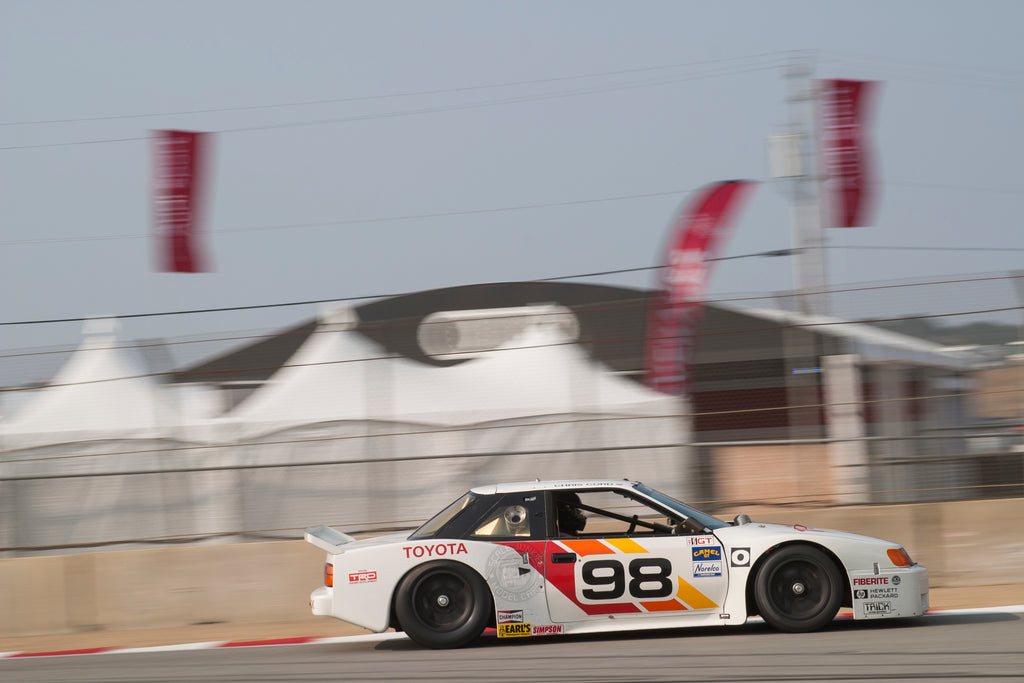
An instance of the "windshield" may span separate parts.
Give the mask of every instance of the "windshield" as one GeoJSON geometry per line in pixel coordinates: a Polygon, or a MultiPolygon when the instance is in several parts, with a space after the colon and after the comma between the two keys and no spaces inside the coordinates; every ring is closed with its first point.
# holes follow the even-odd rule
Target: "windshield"
{"type": "Polygon", "coordinates": [[[707,529],[712,530],[728,527],[728,523],[693,508],[665,494],[638,483],[635,488],[642,493],[661,503],[667,507],[678,512],[688,518],[692,518],[700,523],[707,529]]]}
{"type": "Polygon", "coordinates": [[[408,539],[413,539],[432,538],[443,527],[478,498],[478,495],[468,492],[452,503],[416,530],[408,539]]]}

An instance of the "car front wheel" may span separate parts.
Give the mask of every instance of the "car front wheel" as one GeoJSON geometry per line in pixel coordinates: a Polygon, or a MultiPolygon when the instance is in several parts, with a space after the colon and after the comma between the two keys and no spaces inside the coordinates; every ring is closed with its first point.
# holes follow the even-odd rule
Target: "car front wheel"
{"type": "Polygon", "coordinates": [[[396,614],[400,625],[410,638],[421,645],[436,649],[462,647],[479,636],[486,625],[491,607],[490,592],[482,578],[468,566],[455,562],[439,561],[421,565],[409,572],[400,585],[396,598],[396,614]]]}
{"type": "Polygon", "coordinates": [[[820,550],[807,546],[788,546],[773,552],[767,559],[757,574],[755,586],[755,597],[760,614],[770,626],[778,630],[788,632],[806,632],[820,629],[833,620],[839,609],[843,594],[842,577],[834,562],[820,550]]]}

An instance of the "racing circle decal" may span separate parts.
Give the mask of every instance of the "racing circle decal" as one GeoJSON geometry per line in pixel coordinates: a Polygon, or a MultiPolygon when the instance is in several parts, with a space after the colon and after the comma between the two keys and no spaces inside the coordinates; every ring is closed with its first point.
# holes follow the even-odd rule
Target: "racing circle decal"
{"type": "Polygon", "coordinates": [[[532,569],[528,557],[524,563],[524,557],[514,549],[503,546],[495,549],[488,560],[486,568],[487,580],[491,586],[496,597],[508,602],[520,602],[528,600],[538,594],[543,588],[543,583],[532,569]]]}
{"type": "Polygon", "coordinates": [[[734,567],[746,567],[750,566],[751,553],[749,548],[738,548],[740,547],[731,549],[730,554],[730,565],[734,567]]]}

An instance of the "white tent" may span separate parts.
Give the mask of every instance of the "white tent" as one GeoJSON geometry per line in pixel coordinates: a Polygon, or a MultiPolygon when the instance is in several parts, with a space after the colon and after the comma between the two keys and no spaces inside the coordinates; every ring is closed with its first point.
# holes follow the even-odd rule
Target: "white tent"
{"type": "Polygon", "coordinates": [[[246,490],[259,490],[260,507],[247,508],[245,516],[253,527],[310,523],[309,510],[321,510],[321,516],[356,525],[359,520],[394,521],[420,518],[474,484],[538,477],[628,477],[641,479],[684,496],[692,493],[686,444],[689,431],[682,399],[656,392],[615,374],[592,361],[560,325],[533,324],[495,350],[468,354],[464,363],[440,367],[388,355],[354,329],[354,315],[340,310],[322,316],[318,329],[269,382],[226,418],[247,463],[262,468],[246,474],[246,490]],[[303,467],[276,468],[280,462],[303,467]]]}
{"type": "Polygon", "coordinates": [[[354,317],[346,310],[327,313],[309,339],[267,383],[229,416],[239,436],[250,437],[278,430],[328,422],[360,420],[408,422],[441,426],[465,425],[546,415],[615,413],[629,415],[680,414],[679,399],[647,389],[600,367],[556,325],[533,324],[495,350],[468,355],[463,363],[445,367],[432,366],[401,357],[386,356],[385,351],[354,330],[354,317]]]}
{"type": "Polygon", "coordinates": [[[210,453],[178,439],[179,413],[165,388],[148,373],[139,350],[118,340],[114,324],[106,319],[87,322],[81,345],[46,387],[36,391],[9,420],[0,423],[0,476],[10,480],[0,483],[0,547],[26,548],[25,553],[44,552],[49,545],[83,544],[166,535],[212,533],[240,528],[230,501],[235,482],[221,472],[185,472],[144,475],[139,473],[170,469],[184,470],[202,465],[210,453]]]}
{"type": "Polygon", "coordinates": [[[0,424],[0,442],[6,450],[29,448],[96,439],[161,438],[169,435],[177,416],[172,404],[165,397],[158,382],[148,375],[138,350],[118,341],[114,324],[108,320],[94,320],[86,322],[83,342],[46,388],[35,390],[36,395],[24,402],[20,409],[0,424]]]}

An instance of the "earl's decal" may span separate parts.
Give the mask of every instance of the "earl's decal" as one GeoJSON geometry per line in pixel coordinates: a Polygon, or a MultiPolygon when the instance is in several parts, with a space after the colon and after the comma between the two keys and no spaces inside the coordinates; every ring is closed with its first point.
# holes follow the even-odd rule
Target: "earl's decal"
{"type": "Polygon", "coordinates": [[[532,632],[532,626],[528,623],[504,623],[498,625],[498,637],[517,637],[530,636],[532,632]]]}

